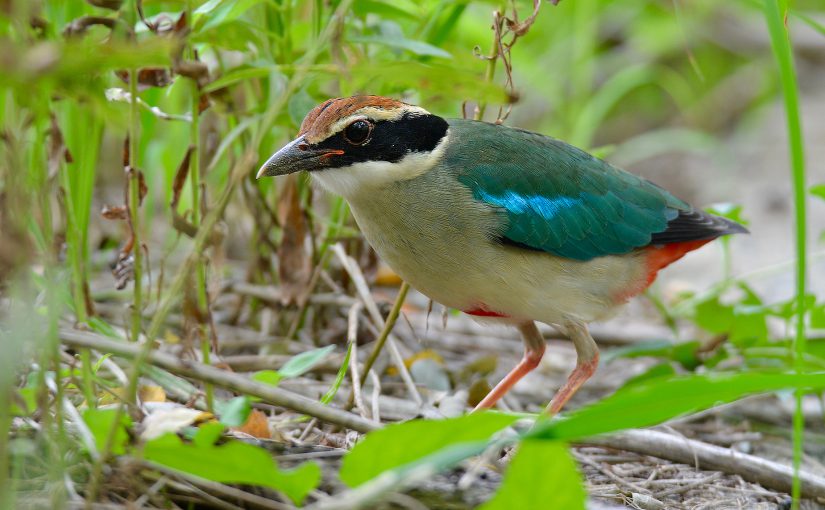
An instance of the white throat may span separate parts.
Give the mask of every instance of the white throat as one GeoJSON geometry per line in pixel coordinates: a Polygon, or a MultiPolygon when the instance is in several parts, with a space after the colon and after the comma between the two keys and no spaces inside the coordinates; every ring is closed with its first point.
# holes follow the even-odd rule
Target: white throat
{"type": "Polygon", "coordinates": [[[374,191],[394,182],[412,179],[427,172],[443,157],[449,138],[449,130],[435,148],[429,152],[410,152],[397,162],[377,161],[372,161],[357,163],[346,167],[325,169],[311,172],[312,177],[328,191],[342,196],[349,199],[360,193],[374,191]]]}

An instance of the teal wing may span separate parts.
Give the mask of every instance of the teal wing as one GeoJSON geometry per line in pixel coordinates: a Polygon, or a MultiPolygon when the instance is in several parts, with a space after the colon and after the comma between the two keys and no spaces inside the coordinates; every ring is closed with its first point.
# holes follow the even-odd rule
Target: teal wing
{"type": "Polygon", "coordinates": [[[458,168],[458,180],[469,187],[476,199],[502,211],[506,221],[500,239],[504,243],[578,260],[588,260],[599,256],[624,254],[644,246],[713,238],[723,234],[744,231],[738,224],[698,211],[653,183],[619,169],[561,141],[525,131],[488,124],[464,122],[456,130],[472,128],[479,145],[460,152],[476,156],[461,156],[462,161],[447,161],[458,168]],[[502,160],[502,153],[512,157],[506,161],[502,160]]]}

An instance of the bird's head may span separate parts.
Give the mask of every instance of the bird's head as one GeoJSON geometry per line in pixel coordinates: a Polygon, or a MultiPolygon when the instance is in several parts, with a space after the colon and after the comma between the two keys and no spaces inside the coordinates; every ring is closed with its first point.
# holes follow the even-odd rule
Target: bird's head
{"type": "Polygon", "coordinates": [[[272,155],[258,171],[257,177],[282,175],[307,170],[325,187],[331,191],[346,196],[396,181],[412,178],[428,171],[442,155],[448,136],[448,125],[445,120],[428,112],[422,108],[380,96],[354,96],[327,100],[310,111],[303,121],[297,138],[272,155]]]}

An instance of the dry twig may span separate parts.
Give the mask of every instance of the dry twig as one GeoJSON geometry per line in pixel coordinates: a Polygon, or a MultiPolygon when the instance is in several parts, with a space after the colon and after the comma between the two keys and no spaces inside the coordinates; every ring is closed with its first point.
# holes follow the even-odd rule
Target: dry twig
{"type": "MultiPolygon", "coordinates": [[[[756,483],[773,490],[790,493],[793,475],[791,467],[758,457],[733,450],[653,430],[644,430],[632,429],[605,436],[600,436],[582,441],[581,443],[618,449],[657,457],[690,465],[696,464],[697,468],[720,471],[741,476],[744,480],[756,483]]],[[[808,498],[825,497],[825,479],[804,471],[799,474],[802,482],[802,496],[808,498]]]]}
{"type": "MultiPolygon", "coordinates": [[[[315,417],[327,422],[332,423],[360,432],[365,433],[380,427],[379,423],[364,419],[354,414],[321,404],[316,401],[283,389],[254,381],[244,376],[224,371],[211,366],[182,359],[164,352],[152,351],[145,358],[149,363],[179,375],[199,380],[240,393],[261,398],[263,401],[315,417]]],[[[142,346],[113,340],[94,334],[62,329],[60,333],[61,342],[76,347],[85,347],[131,359],[138,358],[142,346]]]]}

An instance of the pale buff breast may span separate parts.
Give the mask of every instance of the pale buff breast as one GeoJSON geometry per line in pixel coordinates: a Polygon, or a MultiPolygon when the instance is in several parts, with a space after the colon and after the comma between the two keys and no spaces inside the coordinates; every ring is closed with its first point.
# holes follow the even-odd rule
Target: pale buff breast
{"type": "Polygon", "coordinates": [[[502,245],[490,239],[502,220],[495,211],[473,199],[470,191],[449,176],[430,172],[412,179],[361,189],[347,197],[355,217],[365,237],[384,261],[415,288],[432,299],[449,307],[467,311],[482,308],[515,318],[536,320],[547,323],[562,323],[567,316],[586,321],[609,318],[623,303],[617,296],[646,277],[644,262],[638,255],[601,257],[585,262],[560,258],[546,253],[502,245]]]}

